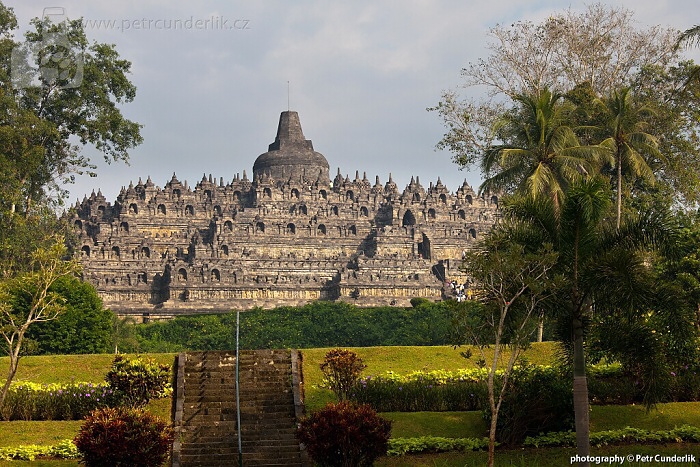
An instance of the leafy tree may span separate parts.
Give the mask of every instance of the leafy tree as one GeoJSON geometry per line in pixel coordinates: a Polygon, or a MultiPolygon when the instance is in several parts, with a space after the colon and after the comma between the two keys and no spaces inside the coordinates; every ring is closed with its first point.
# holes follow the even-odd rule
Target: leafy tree
{"type": "Polygon", "coordinates": [[[48,20],[32,19],[33,30],[27,31],[24,42],[15,42],[10,33],[18,26],[13,10],[0,4],[0,81],[2,85],[0,95],[0,178],[13,181],[3,188],[11,212],[20,212],[26,217],[30,216],[37,204],[60,201],[64,193],[59,185],[73,180],[76,174],[93,173],[94,166],[81,151],[82,146],[90,144],[103,153],[106,161],[128,161],[128,151],[142,141],[139,124],[124,118],[118,106],[122,103],[133,101],[136,89],[127,77],[132,64],[120,58],[113,45],[88,42],[81,19],[53,24],[48,20]]]}
{"type": "MultiPolygon", "coordinates": [[[[60,235],[67,239],[70,246],[72,238],[62,222],[57,219],[54,211],[46,207],[35,210],[33,215],[27,218],[0,207],[0,280],[9,279],[17,275],[31,270],[31,262],[27,261],[37,247],[51,248],[56,236],[60,235]]],[[[0,195],[0,205],[3,199],[0,195]]]]}
{"type": "Polygon", "coordinates": [[[664,354],[671,367],[678,369],[685,366],[690,362],[700,362],[700,349],[697,344],[700,333],[700,253],[697,248],[700,243],[700,213],[696,211],[693,215],[677,214],[681,226],[679,236],[679,253],[676,257],[662,258],[657,262],[658,272],[656,280],[659,291],[651,309],[649,318],[664,349],[664,354]]]}
{"type": "MultiPolygon", "coordinates": [[[[674,201],[684,206],[692,206],[700,200],[700,122],[700,80],[694,78],[698,68],[692,61],[683,61],[669,67],[646,67],[638,75],[633,86],[637,107],[646,107],[644,119],[656,138],[661,159],[650,153],[646,154],[647,162],[652,169],[656,180],[669,187],[668,191],[674,201]]],[[[631,184],[632,180],[627,180],[634,196],[642,196],[650,191],[648,185],[631,184]]],[[[654,189],[665,189],[656,185],[654,189]]]]}
{"type": "Polygon", "coordinates": [[[141,142],[140,125],[123,117],[119,108],[120,104],[134,100],[135,88],[128,78],[131,64],[120,58],[113,45],[89,43],[80,20],[53,23],[35,18],[23,41],[15,41],[12,34],[18,25],[13,10],[0,3],[0,282],[0,333],[4,337],[10,357],[10,369],[0,397],[1,406],[16,371],[20,357],[26,346],[27,331],[35,323],[55,320],[65,309],[65,298],[51,289],[58,280],[74,274],[78,267],[74,261],[65,261],[67,253],[64,231],[53,210],[63,199],[62,183],[70,182],[77,173],[92,173],[94,167],[80,148],[91,144],[109,161],[128,161],[128,151],[141,142]]]}
{"type": "MultiPolygon", "coordinates": [[[[700,80],[693,80],[694,91],[681,89],[696,68],[691,62],[679,62],[680,52],[675,46],[677,32],[659,27],[640,29],[635,22],[633,11],[596,4],[588,5],[581,13],[570,10],[554,14],[540,23],[522,22],[492,28],[490,34],[493,39],[487,56],[462,69],[464,84],[484,91],[481,98],[463,99],[456,90],[445,91],[438,105],[427,110],[437,111],[447,130],[437,147],[451,151],[455,162],[463,167],[481,164],[485,151],[501,142],[498,132],[499,124],[507,110],[506,104],[516,96],[523,95],[538,97],[549,89],[556,93],[566,93],[584,83],[588,83],[593,97],[602,99],[623,88],[634,88],[637,106],[653,108],[655,116],[646,120],[658,138],[658,149],[663,158],[654,157],[647,162],[657,180],[672,186],[676,200],[685,203],[693,203],[700,199],[700,149],[697,143],[699,122],[700,80]]],[[[565,124],[575,130],[575,120],[570,120],[565,124]]],[[[601,140],[587,142],[588,146],[598,144],[601,140]]],[[[483,172],[486,179],[493,174],[483,172]]]]}
{"type": "Polygon", "coordinates": [[[473,251],[467,254],[464,263],[465,272],[476,281],[477,296],[485,303],[485,307],[464,307],[465,311],[471,312],[457,314],[457,344],[467,343],[479,347],[482,361],[486,361],[485,347],[493,341],[494,347],[493,356],[487,367],[488,371],[487,384],[490,413],[488,466],[494,466],[496,435],[499,411],[509,386],[511,374],[517,359],[528,346],[536,329],[542,303],[554,289],[551,276],[558,255],[546,246],[534,252],[526,252],[524,246],[510,243],[510,228],[520,228],[517,223],[500,226],[473,251]],[[501,357],[501,350],[509,346],[512,351],[500,378],[496,381],[496,374],[501,357]]]}
{"type": "Polygon", "coordinates": [[[39,248],[33,252],[30,261],[32,271],[0,283],[0,332],[5,342],[5,351],[11,359],[7,376],[0,395],[0,408],[2,406],[12,381],[16,373],[23,348],[23,343],[29,329],[33,324],[57,319],[65,310],[65,299],[50,288],[62,278],[74,275],[80,269],[76,260],[66,261],[67,250],[62,238],[55,238],[51,248],[39,248]],[[15,305],[29,303],[28,307],[15,305]]]}
{"type": "Polygon", "coordinates": [[[643,213],[615,228],[608,220],[611,198],[607,182],[599,177],[577,181],[570,189],[560,210],[547,198],[517,198],[505,203],[504,214],[525,223],[529,228],[514,231],[511,240],[533,249],[544,243],[551,244],[558,257],[555,271],[562,276],[563,280],[548,308],[557,317],[559,337],[573,365],[575,424],[579,455],[588,455],[589,448],[588,397],[584,345],[586,330],[593,317],[606,317],[599,322],[607,331],[624,343],[613,348],[616,355],[629,355],[622,363],[634,363],[645,376],[645,402],[650,405],[660,398],[664,385],[664,373],[658,370],[663,361],[660,347],[654,344],[653,329],[644,323],[644,315],[654,295],[655,288],[649,260],[649,251],[662,248],[670,249],[674,242],[676,230],[663,214],[643,213]]]}
{"type": "Polygon", "coordinates": [[[103,308],[101,299],[92,285],[82,281],[76,277],[63,277],[55,282],[49,291],[63,297],[65,310],[56,320],[38,323],[28,331],[27,338],[37,342],[37,352],[43,354],[77,354],[104,353],[110,350],[113,313],[103,308]]]}

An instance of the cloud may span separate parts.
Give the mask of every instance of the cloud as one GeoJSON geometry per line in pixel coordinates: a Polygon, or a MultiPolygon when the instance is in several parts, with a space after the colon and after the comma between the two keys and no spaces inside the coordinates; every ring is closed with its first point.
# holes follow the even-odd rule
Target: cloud
{"type": "MultiPolygon", "coordinates": [[[[305,134],[328,159],[334,173],[337,166],[352,177],[356,169],[385,181],[390,171],[401,188],[416,174],[425,186],[439,177],[453,191],[467,175],[472,184],[479,184],[478,174],[466,174],[453,165],[449,154],[433,151],[444,130],[437,116],[424,110],[439,101],[441,91],[460,85],[460,69],[485,54],[488,27],[523,19],[537,21],[569,7],[582,8],[585,3],[560,0],[478,2],[413,0],[329,2],[319,0],[239,2],[206,0],[198,3],[157,0],[128,0],[121,2],[89,2],[85,0],[62,1],[70,16],[109,20],[204,19],[215,17],[248,21],[247,30],[225,29],[192,30],[170,29],[88,30],[90,39],[114,44],[122,57],[132,61],[132,79],[139,89],[135,102],[123,107],[128,117],[145,124],[143,145],[132,151],[132,165],[99,166],[97,179],[80,179],[71,190],[74,199],[100,186],[109,200],[115,198],[121,186],[149,175],[162,186],[175,170],[181,180],[197,181],[204,171],[227,180],[246,169],[250,175],[253,162],[274,138],[279,112],[287,109],[287,80],[291,87],[290,102],[292,109],[299,111],[305,134]]],[[[687,13],[698,10],[694,0],[667,1],[649,0],[625,1],[611,0],[604,3],[634,8],[641,24],[663,24],[686,28],[698,19],[687,13]]],[[[36,0],[27,0],[14,7],[25,30],[31,16],[40,16],[45,4],[36,0]]],[[[99,162],[100,156],[88,147],[87,152],[99,162]]]]}

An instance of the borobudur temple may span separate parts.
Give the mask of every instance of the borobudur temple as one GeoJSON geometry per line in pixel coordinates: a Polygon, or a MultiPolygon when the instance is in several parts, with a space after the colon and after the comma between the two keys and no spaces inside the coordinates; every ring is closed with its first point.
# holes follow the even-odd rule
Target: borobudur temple
{"type": "Polygon", "coordinates": [[[396,305],[405,307],[414,296],[438,301],[446,297],[445,282],[461,276],[459,269],[463,252],[491,228],[498,217],[498,197],[487,194],[479,196],[466,182],[453,193],[439,179],[425,188],[416,175],[401,192],[390,176],[383,185],[378,176],[373,183],[357,171],[353,180],[339,172],[331,181],[328,160],[304,137],[297,112],[287,111],[280,115],[276,138],[267,151],[255,160],[251,179],[244,170],[229,182],[206,175],[193,187],[174,176],[161,189],[151,179],[124,187],[112,205],[99,191],[77,203],[69,216],[78,236],[84,279],[95,285],[106,305],[121,316],[130,315],[138,319],[163,318],[184,314],[303,304],[316,300],[347,301],[362,306],[396,305]]]}

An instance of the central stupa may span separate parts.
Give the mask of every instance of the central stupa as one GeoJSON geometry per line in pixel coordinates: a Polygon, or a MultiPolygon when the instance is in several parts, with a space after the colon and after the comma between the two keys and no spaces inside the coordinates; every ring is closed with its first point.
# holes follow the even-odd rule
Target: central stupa
{"type": "Polygon", "coordinates": [[[260,155],[254,163],[253,168],[254,178],[269,176],[276,180],[285,182],[289,180],[302,180],[312,183],[317,182],[325,184],[330,183],[329,172],[329,165],[325,157],[320,153],[314,151],[312,141],[304,138],[298,113],[294,111],[286,111],[281,113],[275,140],[268,148],[268,152],[260,155]]]}

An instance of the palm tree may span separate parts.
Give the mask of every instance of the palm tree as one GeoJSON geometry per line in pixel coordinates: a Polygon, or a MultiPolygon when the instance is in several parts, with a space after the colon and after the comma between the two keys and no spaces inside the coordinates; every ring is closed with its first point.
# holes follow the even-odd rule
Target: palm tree
{"type": "MultiPolygon", "coordinates": [[[[683,47],[700,47],[700,25],[696,25],[681,33],[676,42],[676,49],[683,47]]],[[[690,75],[682,87],[688,87],[691,82],[700,78],[700,66],[696,65],[692,68],[690,75]]]]}
{"type": "Polygon", "coordinates": [[[696,25],[681,33],[676,42],[676,47],[689,46],[689,47],[696,46],[700,46],[700,25],[696,25]]]}
{"type": "MultiPolygon", "coordinates": [[[[555,271],[564,278],[554,300],[547,308],[559,323],[558,329],[563,330],[560,339],[572,361],[576,436],[579,456],[587,456],[589,451],[588,390],[586,374],[584,343],[585,328],[594,310],[598,313],[640,314],[639,310],[644,310],[653,288],[650,284],[648,258],[644,253],[667,242],[673,242],[674,233],[661,216],[644,215],[617,228],[607,220],[611,205],[610,187],[604,179],[598,177],[576,180],[568,191],[562,205],[557,207],[552,198],[523,196],[504,200],[504,216],[515,226],[510,233],[513,241],[530,247],[532,251],[544,244],[551,244],[559,256],[555,271]]],[[[645,365],[654,365],[655,358],[644,359],[645,365]]],[[[652,390],[647,392],[650,398],[659,393],[652,390]]],[[[644,373],[658,376],[658,372],[649,371],[644,373]]],[[[654,381],[647,381],[653,386],[654,381]]]]}
{"type": "Polygon", "coordinates": [[[605,138],[600,144],[610,155],[615,167],[616,191],[616,226],[620,228],[622,201],[622,194],[623,172],[636,178],[640,178],[650,183],[654,183],[654,174],[646,159],[652,157],[658,160],[664,158],[658,149],[658,141],[654,136],[644,131],[649,126],[644,118],[652,113],[649,107],[635,105],[629,88],[625,88],[619,91],[614,91],[608,98],[595,100],[594,104],[600,114],[594,118],[600,119],[599,129],[605,138]]]}
{"type": "Polygon", "coordinates": [[[563,202],[563,194],[572,180],[578,177],[595,173],[599,164],[600,148],[589,146],[581,146],[573,130],[565,124],[568,110],[562,102],[563,95],[545,89],[536,95],[518,95],[514,97],[518,108],[502,117],[494,130],[504,143],[486,148],[481,163],[483,172],[487,174],[496,173],[486,179],[480,187],[480,191],[511,189],[533,197],[545,194],[552,198],[556,208],[563,202]]]}

